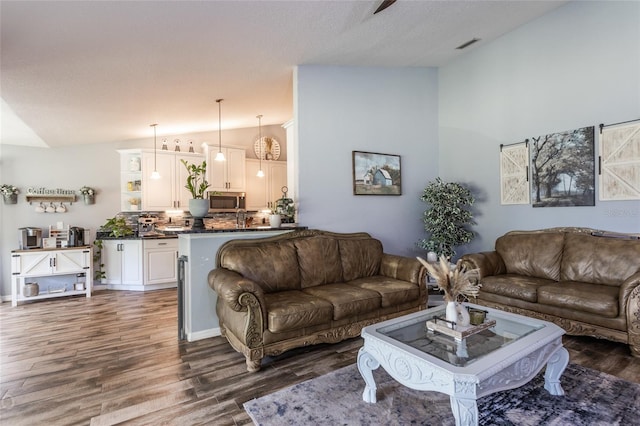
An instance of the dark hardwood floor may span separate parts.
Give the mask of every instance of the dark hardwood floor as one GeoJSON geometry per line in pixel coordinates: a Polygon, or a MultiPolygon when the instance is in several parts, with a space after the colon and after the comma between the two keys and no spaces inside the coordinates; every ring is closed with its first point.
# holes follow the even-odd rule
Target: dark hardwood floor
{"type": "MultiPolygon", "coordinates": [[[[178,425],[209,424],[221,425],[252,424],[241,406],[245,401],[329,372],[355,362],[362,340],[358,338],[333,345],[321,345],[294,350],[266,361],[259,373],[247,373],[243,356],[235,352],[223,338],[217,337],[189,343],[177,341],[176,290],[161,290],[146,293],[103,291],[94,293],[93,298],[74,297],[24,304],[12,309],[10,303],[0,304],[0,424],[5,425],[67,425],[159,424],[178,425]]],[[[630,356],[626,345],[588,338],[567,336],[565,340],[572,362],[640,383],[640,360],[630,356]]]]}

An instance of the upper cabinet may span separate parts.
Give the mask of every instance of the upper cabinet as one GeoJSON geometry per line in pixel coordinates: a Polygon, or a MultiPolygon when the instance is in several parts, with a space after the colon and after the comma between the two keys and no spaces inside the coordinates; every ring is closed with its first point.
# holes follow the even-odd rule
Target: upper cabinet
{"type": "Polygon", "coordinates": [[[201,154],[163,151],[143,150],[120,150],[121,160],[121,211],[136,210],[159,211],[180,209],[184,210],[188,209],[188,200],[192,197],[185,187],[188,173],[185,167],[181,162],[183,159],[192,164],[199,164],[206,158],[201,154]],[[161,176],[157,179],[152,179],[151,175],[155,170],[161,176]],[[136,157],[139,162],[139,170],[136,171],[136,157]],[[137,200],[137,205],[131,202],[137,200]]]}
{"type": "Polygon", "coordinates": [[[222,151],[225,157],[225,161],[216,161],[215,158],[219,151],[218,146],[212,145],[206,145],[207,171],[207,176],[210,186],[209,191],[234,192],[243,192],[246,190],[245,167],[245,149],[233,147],[222,147],[222,151]]]}
{"type": "Polygon", "coordinates": [[[261,210],[267,208],[275,208],[275,204],[276,200],[282,198],[282,187],[287,185],[287,163],[283,161],[262,161],[262,168],[265,176],[261,178],[256,176],[257,173],[260,168],[260,161],[256,159],[246,159],[246,210],[261,210]]]}

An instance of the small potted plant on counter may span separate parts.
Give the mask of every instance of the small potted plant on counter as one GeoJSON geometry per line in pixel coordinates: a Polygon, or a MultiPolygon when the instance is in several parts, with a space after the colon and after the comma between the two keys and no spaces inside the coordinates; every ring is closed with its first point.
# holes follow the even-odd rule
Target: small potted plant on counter
{"type": "Polygon", "coordinates": [[[181,161],[188,171],[188,175],[185,187],[192,195],[192,199],[189,200],[189,213],[197,220],[193,222],[195,228],[199,218],[202,225],[202,218],[208,214],[209,206],[209,200],[204,198],[205,192],[210,186],[206,178],[206,161],[202,161],[201,165],[190,164],[186,160],[182,159],[181,161]]]}
{"type": "Polygon", "coordinates": [[[18,188],[12,185],[6,184],[2,184],[0,187],[0,192],[2,193],[4,204],[17,204],[17,195],[19,192],[18,188]]]}
{"type": "Polygon", "coordinates": [[[94,204],[95,200],[95,191],[94,189],[87,186],[84,186],[79,189],[80,194],[84,197],[84,203],[88,205],[93,204],[94,204]]]}

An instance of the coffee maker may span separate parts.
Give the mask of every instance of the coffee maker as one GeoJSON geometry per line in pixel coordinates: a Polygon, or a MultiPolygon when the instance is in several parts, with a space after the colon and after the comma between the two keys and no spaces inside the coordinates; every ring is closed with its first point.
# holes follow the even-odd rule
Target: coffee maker
{"type": "Polygon", "coordinates": [[[68,247],[79,247],[85,245],[84,236],[84,228],[78,227],[69,227],[69,234],[68,247]]]}
{"type": "Polygon", "coordinates": [[[33,227],[25,227],[23,228],[19,228],[19,239],[18,237],[19,248],[21,250],[42,248],[42,229],[33,227]]]}

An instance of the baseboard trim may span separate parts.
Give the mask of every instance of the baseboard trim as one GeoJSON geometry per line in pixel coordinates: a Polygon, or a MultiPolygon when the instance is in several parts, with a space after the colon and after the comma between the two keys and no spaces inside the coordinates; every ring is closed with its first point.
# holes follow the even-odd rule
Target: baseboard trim
{"type": "Polygon", "coordinates": [[[219,327],[214,328],[196,332],[190,333],[189,331],[186,335],[188,341],[191,342],[208,338],[214,337],[221,336],[221,332],[219,327]]]}

